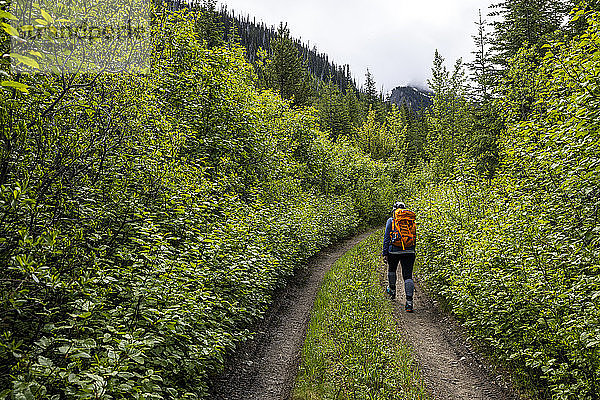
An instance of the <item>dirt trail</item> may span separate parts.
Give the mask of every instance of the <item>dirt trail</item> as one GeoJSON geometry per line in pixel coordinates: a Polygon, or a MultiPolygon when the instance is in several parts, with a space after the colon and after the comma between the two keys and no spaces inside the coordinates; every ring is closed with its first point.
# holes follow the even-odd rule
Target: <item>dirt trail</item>
{"type": "MultiPolygon", "coordinates": [[[[353,247],[369,236],[372,230],[343,241],[324,250],[310,260],[308,268],[296,275],[285,289],[276,293],[273,306],[265,318],[253,331],[258,332],[255,338],[244,344],[228,362],[224,373],[213,379],[210,390],[212,400],[287,400],[290,396],[299,364],[306,328],[315,298],[324,276],[336,260],[353,247]]],[[[395,302],[395,313],[399,331],[411,348],[432,397],[437,400],[501,400],[518,399],[508,388],[498,383],[501,379],[490,373],[469,346],[459,326],[443,313],[439,312],[434,303],[422,293],[417,284],[415,299],[415,313],[409,314],[404,312],[401,292],[395,302]]],[[[381,284],[383,293],[385,271],[382,264],[381,284]]]]}
{"type": "MultiPolygon", "coordinates": [[[[414,301],[415,313],[404,312],[404,293],[399,280],[397,298],[393,302],[397,324],[419,367],[430,395],[437,400],[516,400],[520,398],[509,388],[501,374],[496,374],[484,359],[473,350],[462,328],[453,318],[440,311],[435,302],[424,294],[416,282],[414,301]]],[[[381,285],[383,290],[386,285],[387,275],[386,268],[382,265],[381,285]]]]}
{"type": "Polygon", "coordinates": [[[213,380],[211,391],[211,400],[283,400],[288,398],[293,387],[296,374],[299,366],[300,356],[312,307],[322,281],[326,273],[338,258],[370,235],[371,231],[356,236],[329,247],[310,260],[308,268],[296,275],[285,289],[276,294],[273,307],[264,320],[254,331],[259,332],[256,337],[244,345],[227,364],[225,373],[213,380]]]}

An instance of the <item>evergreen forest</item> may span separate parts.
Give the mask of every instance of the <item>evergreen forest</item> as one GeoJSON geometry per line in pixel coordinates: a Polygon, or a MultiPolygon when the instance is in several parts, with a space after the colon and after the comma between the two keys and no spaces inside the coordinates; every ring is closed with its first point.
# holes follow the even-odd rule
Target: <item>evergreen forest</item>
{"type": "MultiPolygon", "coordinates": [[[[394,202],[402,198],[419,216],[418,273],[424,287],[455,315],[496,363],[511,372],[523,393],[531,399],[596,399],[600,397],[600,6],[596,0],[504,0],[493,4],[492,15],[480,15],[471,54],[450,64],[437,50],[432,56],[431,76],[432,106],[422,110],[393,105],[377,89],[376,77],[364,70],[366,83],[358,88],[348,65],[340,66],[295,38],[283,22],[275,29],[217,7],[214,0],[190,6],[180,2],[149,6],[150,49],[143,70],[97,56],[98,70],[83,69],[77,57],[64,59],[48,73],[42,66],[55,55],[25,48],[27,33],[41,26],[51,32],[63,10],[33,7],[26,18],[15,13],[10,1],[0,0],[0,279],[0,400],[61,399],[207,399],[211,377],[223,369],[226,357],[255,334],[251,327],[267,312],[274,293],[316,253],[346,236],[384,223],[394,202]]],[[[95,41],[81,41],[76,49],[94,55],[95,41]]],[[[106,10],[72,9],[72,14],[102,13],[106,10]]]]}

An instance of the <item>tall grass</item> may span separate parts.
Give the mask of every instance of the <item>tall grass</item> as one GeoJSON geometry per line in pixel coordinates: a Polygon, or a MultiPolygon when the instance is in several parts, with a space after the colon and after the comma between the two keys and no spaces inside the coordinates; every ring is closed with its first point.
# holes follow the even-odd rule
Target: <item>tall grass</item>
{"type": "Polygon", "coordinates": [[[314,306],[302,354],[302,362],[296,382],[293,399],[428,399],[418,371],[409,352],[402,342],[401,335],[395,324],[392,305],[384,295],[379,284],[378,265],[382,232],[377,232],[348,252],[336,262],[325,278],[314,306]]]}

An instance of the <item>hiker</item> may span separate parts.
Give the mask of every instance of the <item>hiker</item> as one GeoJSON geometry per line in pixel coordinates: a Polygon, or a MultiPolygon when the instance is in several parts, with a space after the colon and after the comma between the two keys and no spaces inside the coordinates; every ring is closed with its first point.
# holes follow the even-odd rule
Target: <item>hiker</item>
{"type": "Polygon", "coordinates": [[[388,264],[388,285],[385,292],[393,299],[395,299],[396,293],[396,278],[398,266],[400,263],[402,275],[404,282],[406,299],[405,310],[408,312],[413,312],[413,305],[414,283],[412,276],[416,253],[415,254],[416,234],[415,213],[407,209],[405,204],[401,202],[396,202],[393,207],[393,216],[387,220],[383,244],[383,256],[384,262],[388,264]]]}

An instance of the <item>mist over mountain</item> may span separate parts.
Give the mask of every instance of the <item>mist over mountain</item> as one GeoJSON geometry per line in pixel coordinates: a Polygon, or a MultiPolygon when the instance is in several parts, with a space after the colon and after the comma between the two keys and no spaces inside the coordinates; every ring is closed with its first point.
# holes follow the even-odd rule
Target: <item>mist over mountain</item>
{"type": "Polygon", "coordinates": [[[433,93],[429,91],[412,86],[403,86],[393,89],[388,99],[389,102],[400,107],[404,105],[416,112],[420,111],[429,107],[433,104],[433,93]]]}

